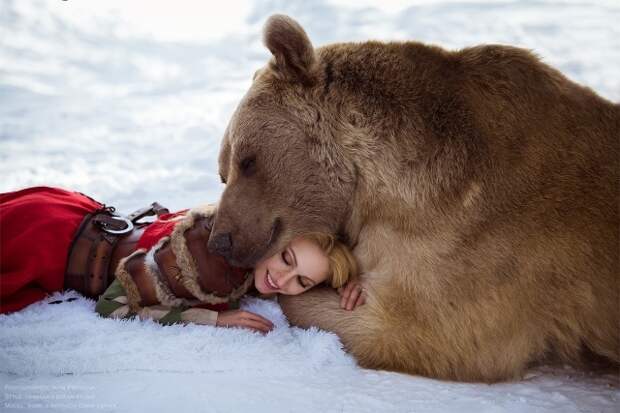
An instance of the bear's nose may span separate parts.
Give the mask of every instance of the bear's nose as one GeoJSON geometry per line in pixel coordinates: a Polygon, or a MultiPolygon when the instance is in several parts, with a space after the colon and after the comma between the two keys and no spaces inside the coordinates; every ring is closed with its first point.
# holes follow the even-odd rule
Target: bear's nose
{"type": "Polygon", "coordinates": [[[230,232],[217,234],[214,238],[209,239],[208,248],[211,253],[213,253],[224,256],[226,258],[230,258],[232,249],[232,242],[230,232]]]}

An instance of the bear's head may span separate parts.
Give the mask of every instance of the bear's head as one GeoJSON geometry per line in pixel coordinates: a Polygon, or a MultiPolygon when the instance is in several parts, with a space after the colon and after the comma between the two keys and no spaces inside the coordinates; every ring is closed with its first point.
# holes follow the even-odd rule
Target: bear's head
{"type": "Polygon", "coordinates": [[[312,231],[322,231],[334,234],[340,230],[349,212],[355,184],[355,168],[344,154],[336,138],[337,121],[322,104],[321,96],[324,73],[317,54],[301,26],[288,16],[274,15],[267,22],[264,29],[264,43],[273,55],[268,65],[255,73],[252,86],[239,104],[224,134],[219,157],[219,172],[226,187],[219,203],[209,243],[209,250],[222,255],[235,265],[252,266],[260,259],[276,253],[297,235],[312,231]]]}

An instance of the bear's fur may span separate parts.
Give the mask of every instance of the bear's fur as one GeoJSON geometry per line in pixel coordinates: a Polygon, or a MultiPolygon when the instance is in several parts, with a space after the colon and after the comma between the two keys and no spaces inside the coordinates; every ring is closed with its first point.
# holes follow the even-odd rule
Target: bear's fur
{"type": "Polygon", "coordinates": [[[274,56],[266,67],[256,73],[254,82],[231,119],[220,148],[220,174],[227,185],[220,202],[209,246],[239,265],[252,265],[259,259],[275,253],[299,233],[320,230],[339,234],[352,246],[368,290],[366,304],[350,312],[339,308],[339,296],[329,288],[318,288],[296,297],[281,297],[282,307],[292,323],[302,326],[315,325],[336,333],[361,366],[464,381],[494,381],[520,377],[529,364],[550,358],[580,366],[586,352],[616,364],[620,362],[619,279],[619,164],[620,108],[570,80],[525,50],[508,46],[488,45],[449,51],[415,42],[389,43],[371,42],[335,44],[314,49],[302,28],[290,18],[276,14],[266,23],[263,40],[274,56]]]}

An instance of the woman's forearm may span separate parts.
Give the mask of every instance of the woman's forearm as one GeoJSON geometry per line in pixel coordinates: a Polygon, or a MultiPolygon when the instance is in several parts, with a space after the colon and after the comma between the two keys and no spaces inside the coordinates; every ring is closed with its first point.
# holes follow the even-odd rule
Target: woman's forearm
{"type": "Polygon", "coordinates": [[[97,313],[106,318],[129,319],[133,318],[137,316],[141,319],[151,319],[165,325],[185,323],[190,323],[215,326],[217,322],[218,312],[203,308],[172,307],[161,305],[157,305],[141,307],[137,312],[132,311],[129,306],[126,294],[121,284],[116,279],[99,299],[95,309],[97,313]]]}

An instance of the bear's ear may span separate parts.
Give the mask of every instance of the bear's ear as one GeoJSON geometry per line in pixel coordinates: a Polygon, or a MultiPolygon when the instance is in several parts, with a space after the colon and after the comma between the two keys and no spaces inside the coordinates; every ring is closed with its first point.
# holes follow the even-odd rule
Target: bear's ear
{"type": "Polygon", "coordinates": [[[313,70],[315,63],[315,55],[313,47],[307,35],[301,26],[294,20],[287,16],[275,14],[271,16],[267,21],[264,28],[263,37],[264,44],[271,52],[275,59],[275,65],[272,64],[272,68],[281,74],[290,81],[299,81],[306,85],[313,84],[313,70]]]}

